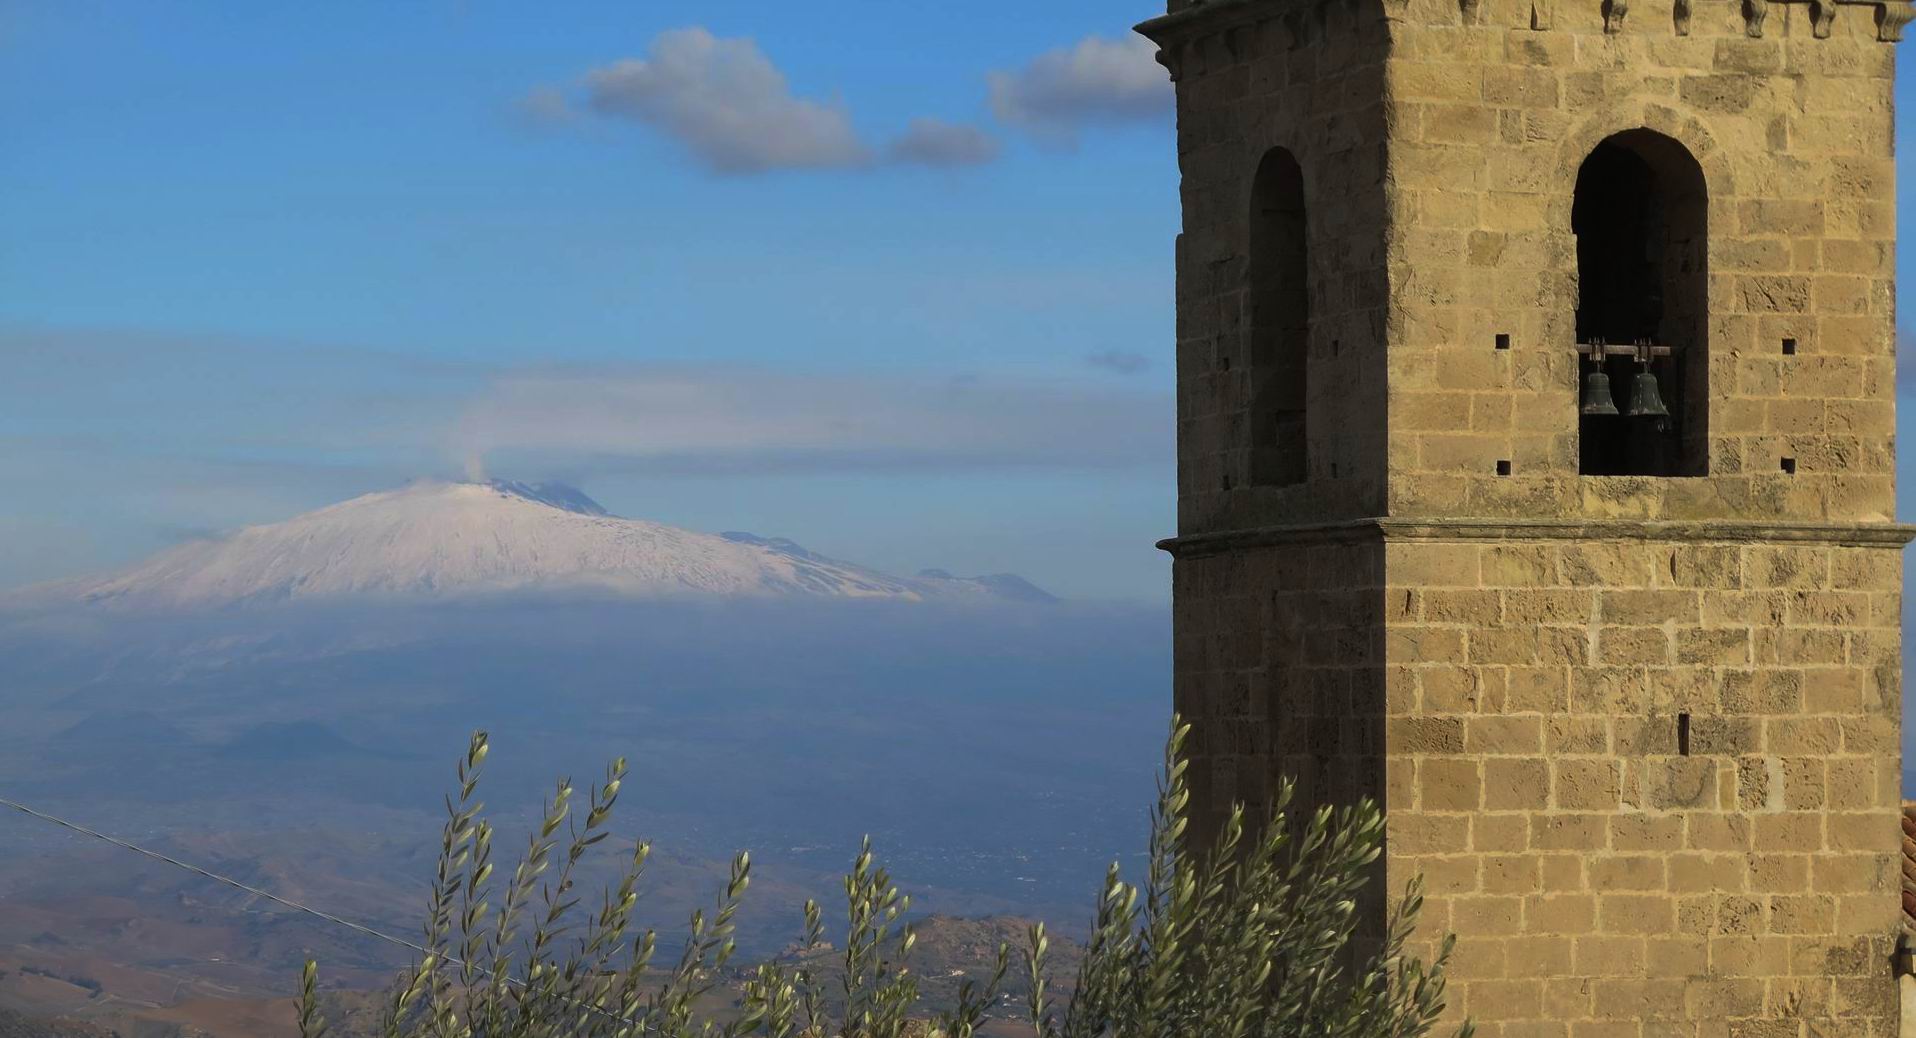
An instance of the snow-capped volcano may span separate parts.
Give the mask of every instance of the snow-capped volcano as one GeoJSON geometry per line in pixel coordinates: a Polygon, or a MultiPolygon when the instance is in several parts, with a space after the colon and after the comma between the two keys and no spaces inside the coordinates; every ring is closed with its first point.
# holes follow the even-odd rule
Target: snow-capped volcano
{"type": "Polygon", "coordinates": [[[440,596],[503,590],[597,589],[625,595],[819,596],[911,600],[951,598],[1050,600],[1044,592],[1011,575],[966,579],[931,570],[909,580],[818,555],[787,541],[742,534],[714,535],[612,515],[582,492],[560,484],[424,482],[362,496],[281,522],[245,528],[222,538],[183,544],[108,578],[64,584],[60,589],[88,601],[194,607],[365,594],[440,596]]]}

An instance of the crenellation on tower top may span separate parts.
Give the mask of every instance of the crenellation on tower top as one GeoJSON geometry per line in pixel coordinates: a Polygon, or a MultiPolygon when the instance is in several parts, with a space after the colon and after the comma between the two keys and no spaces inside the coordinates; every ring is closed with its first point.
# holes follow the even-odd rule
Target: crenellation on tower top
{"type": "Polygon", "coordinates": [[[1230,33],[1243,27],[1273,20],[1288,22],[1300,29],[1309,19],[1323,19],[1340,9],[1348,13],[1364,7],[1389,20],[1431,25],[1492,26],[1542,31],[1595,24],[1607,35],[1665,30],[1672,36],[1690,36],[1694,18],[1700,10],[1714,23],[1731,25],[1750,38],[1764,38],[1774,8],[1780,20],[1807,23],[1814,39],[1832,38],[1839,18],[1882,42],[1900,42],[1905,27],[1916,15],[1913,0],[1749,0],[1698,7],[1694,0],[1655,0],[1654,6],[1632,5],[1630,0],[1440,0],[1300,0],[1171,0],[1167,14],[1139,24],[1138,31],[1165,45],[1167,66],[1184,43],[1194,36],[1230,33]]]}

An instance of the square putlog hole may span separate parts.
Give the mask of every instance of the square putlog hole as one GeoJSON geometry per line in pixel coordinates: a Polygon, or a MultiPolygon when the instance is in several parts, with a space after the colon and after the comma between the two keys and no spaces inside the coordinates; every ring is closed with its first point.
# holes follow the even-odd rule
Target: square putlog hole
{"type": "Polygon", "coordinates": [[[1796,355],[1797,349],[1797,340],[1793,338],[1784,338],[1781,342],[1782,355],[1791,356],[1796,355]]]}
{"type": "Polygon", "coordinates": [[[1513,469],[1511,460],[1499,460],[1496,464],[1496,472],[1498,476],[1511,476],[1513,469]]]}
{"type": "Polygon", "coordinates": [[[1498,350],[1509,350],[1511,347],[1511,335],[1508,333],[1497,333],[1494,338],[1495,348],[1498,350]]]}
{"type": "Polygon", "coordinates": [[[1791,457],[1786,457],[1781,459],[1781,471],[1786,474],[1795,474],[1797,470],[1797,462],[1795,458],[1791,457]]]}

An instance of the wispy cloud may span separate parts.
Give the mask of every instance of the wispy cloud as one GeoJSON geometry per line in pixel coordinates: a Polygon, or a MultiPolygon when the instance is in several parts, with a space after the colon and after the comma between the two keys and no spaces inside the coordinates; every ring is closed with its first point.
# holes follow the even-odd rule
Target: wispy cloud
{"type": "Polygon", "coordinates": [[[955,124],[932,118],[919,118],[912,121],[905,132],[891,144],[890,155],[894,161],[936,167],[957,167],[987,164],[995,160],[1001,151],[998,141],[988,133],[974,126],[955,124]]]}
{"type": "MultiPolygon", "coordinates": [[[[750,37],[720,37],[700,26],[665,31],[653,39],[645,56],[626,58],[588,70],[573,87],[540,86],[524,94],[514,106],[517,116],[538,126],[560,126],[591,116],[645,125],[679,143],[705,168],[719,174],[746,175],[788,170],[872,170],[889,164],[955,168],[990,164],[1001,155],[1000,141],[984,128],[929,116],[916,117],[892,139],[875,146],[857,128],[847,103],[795,95],[786,76],[750,37]]],[[[987,72],[987,102],[996,119],[1053,146],[1074,146],[1080,130],[1090,125],[1164,119],[1171,110],[1171,85],[1148,40],[1093,37],[1042,54],[1019,69],[987,72]]]]}
{"type": "Polygon", "coordinates": [[[502,452],[535,456],[549,463],[572,459],[567,468],[719,473],[887,469],[917,471],[1043,467],[1093,469],[1157,464],[1169,456],[1170,399],[1163,393],[1117,392],[1071,384],[975,378],[926,378],[795,374],[756,369],[681,367],[531,370],[501,379],[469,406],[457,429],[457,449],[475,458],[502,452]]]}
{"type": "Polygon", "coordinates": [[[1154,464],[1169,457],[1172,401],[1160,387],[1010,376],[799,372],[765,366],[652,363],[585,365],[448,364],[371,351],[212,338],[194,339],[121,331],[44,331],[0,326],[0,349],[14,360],[11,380],[0,387],[0,476],[45,478],[90,467],[104,480],[141,481],[131,473],[165,466],[163,483],[201,491],[214,484],[249,484],[257,474],[284,473],[295,483],[329,471],[358,480],[456,472],[471,456],[496,451],[537,451],[552,459],[624,459],[675,471],[1062,467],[1092,469],[1154,464]],[[78,408],[72,395],[83,385],[93,406],[78,408]],[[36,458],[44,470],[21,471],[36,458]]]}
{"type": "Polygon", "coordinates": [[[693,27],[662,32],[652,43],[647,57],[622,60],[590,71],[585,78],[587,107],[597,114],[644,123],[676,139],[712,170],[724,173],[752,173],[780,169],[862,168],[873,160],[871,150],[861,142],[843,106],[794,96],[784,75],[749,38],[720,39],[704,28],[693,27]]]}
{"type": "Polygon", "coordinates": [[[1173,95],[1166,70],[1155,61],[1156,46],[1139,36],[1116,40],[1091,35],[1072,46],[1044,53],[1020,69],[994,71],[988,75],[990,105],[996,117],[1005,123],[1026,129],[1043,140],[1062,145],[1074,144],[1079,130],[1089,124],[1163,119],[1171,112],[1173,95]]]}
{"type": "Polygon", "coordinates": [[[1150,365],[1149,359],[1143,355],[1135,352],[1111,349],[1095,352],[1085,358],[1086,362],[1092,366],[1123,374],[1133,374],[1146,370],[1150,365]]]}
{"type": "Polygon", "coordinates": [[[60,330],[11,327],[0,321],[0,353],[9,363],[0,385],[0,484],[9,491],[0,541],[0,587],[115,565],[170,544],[184,531],[270,521],[418,476],[456,476],[464,465],[522,477],[648,481],[654,491],[678,477],[722,489],[706,504],[687,486],[678,521],[722,527],[752,516],[838,515],[825,526],[859,538],[887,529],[887,508],[922,517],[927,504],[894,500],[928,479],[956,489],[1041,472],[1049,489],[981,490],[966,516],[939,515],[941,535],[974,543],[1005,498],[1027,495],[1108,535],[1112,528],[1081,488],[1114,479],[1132,486],[1168,480],[1174,423],[1172,394],[1152,381],[1070,378],[799,372],[758,365],[605,364],[564,366],[448,361],[316,344],[100,329],[60,330]],[[857,479],[786,479],[847,474],[857,479]]]}
{"type": "Polygon", "coordinates": [[[743,175],[788,170],[869,170],[888,163],[940,167],[976,166],[996,160],[999,143],[981,128],[928,117],[913,119],[902,134],[882,148],[871,146],[858,131],[845,103],[796,96],[784,74],[750,37],[721,38],[697,26],[663,32],[653,40],[645,57],[627,58],[587,71],[578,85],[576,100],[558,86],[539,86],[520,98],[514,109],[521,118],[540,126],[561,126],[589,115],[644,125],[680,143],[707,169],[718,174],[743,175]]]}

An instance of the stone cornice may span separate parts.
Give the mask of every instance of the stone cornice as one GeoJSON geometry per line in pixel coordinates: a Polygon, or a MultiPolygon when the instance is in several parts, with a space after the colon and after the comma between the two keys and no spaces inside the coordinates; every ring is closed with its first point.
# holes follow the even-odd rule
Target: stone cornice
{"type": "MultiPolygon", "coordinates": [[[[1181,48],[1192,40],[1276,17],[1273,0],[1197,0],[1192,6],[1139,23],[1134,29],[1160,45],[1159,61],[1170,69],[1175,80],[1179,71],[1176,57],[1181,48]]],[[[1740,7],[1747,36],[1761,39],[1771,3],[1804,3],[1809,13],[1815,38],[1829,38],[1838,5],[1875,7],[1879,41],[1900,42],[1905,26],[1916,17],[1916,5],[1910,0],[1742,0],[1740,7]]],[[[1605,33],[1623,32],[1630,0],[1585,0],[1600,5],[1605,33]]],[[[1532,0],[1531,29],[1548,31],[1553,21],[1554,0],[1532,0]]],[[[1688,36],[1694,0],[1671,0],[1675,34],[1688,36]]],[[[1478,0],[1458,0],[1461,17],[1467,22],[1477,21],[1478,0]]],[[[1401,15],[1403,5],[1401,0],[1381,0],[1386,16],[1401,15]]]]}
{"type": "Polygon", "coordinates": [[[1276,16],[1271,0],[1209,0],[1138,24],[1134,30],[1160,46],[1155,59],[1166,68],[1174,82],[1180,80],[1184,71],[1186,48],[1195,41],[1205,37],[1228,34],[1233,30],[1268,20],[1276,16]]]}
{"type": "Polygon", "coordinates": [[[1490,540],[1630,540],[1729,543],[1822,543],[1842,546],[1900,548],[1916,538],[1916,525],[1885,523],[1819,523],[1731,520],[1536,519],[1420,518],[1375,517],[1329,523],[1278,525],[1170,538],[1156,545],[1180,560],[1272,545],[1380,540],[1430,540],[1453,541],[1490,540]]]}
{"type": "Polygon", "coordinates": [[[1162,45],[1199,35],[1219,32],[1266,20],[1274,16],[1271,0],[1202,0],[1187,8],[1147,20],[1135,26],[1135,31],[1162,45]]]}

